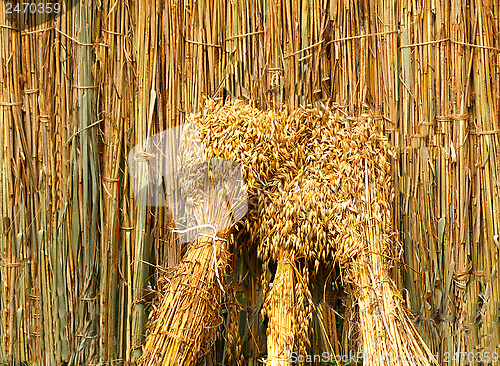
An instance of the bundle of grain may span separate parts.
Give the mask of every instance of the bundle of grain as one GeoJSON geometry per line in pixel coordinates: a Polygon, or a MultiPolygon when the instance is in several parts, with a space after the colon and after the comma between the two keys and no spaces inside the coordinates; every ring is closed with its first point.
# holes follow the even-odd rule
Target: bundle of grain
{"type": "MultiPolygon", "coordinates": [[[[141,364],[146,365],[193,365],[198,357],[208,350],[214,339],[217,326],[221,323],[220,308],[223,297],[222,291],[218,285],[217,275],[213,265],[213,246],[212,238],[202,237],[194,242],[183,259],[182,263],[169,272],[162,278],[159,303],[149,319],[149,325],[150,331],[147,339],[141,364]]],[[[223,245],[217,240],[217,266],[219,274],[223,272],[229,256],[223,245]]]]}
{"type": "MultiPolygon", "coordinates": [[[[150,148],[147,153],[151,161],[156,156],[164,156],[163,161],[159,158],[155,160],[157,166],[163,166],[161,173],[164,177],[168,192],[172,193],[178,185],[179,202],[169,201],[170,208],[176,217],[177,229],[172,231],[179,233],[181,242],[191,242],[181,263],[161,277],[160,282],[159,300],[149,320],[149,331],[142,360],[142,365],[191,365],[207,350],[214,340],[217,327],[222,323],[221,304],[224,293],[223,277],[229,256],[225,248],[232,220],[238,220],[244,213],[246,205],[246,191],[239,167],[231,161],[215,159],[207,160],[193,124],[187,124],[174,133],[179,133],[179,145],[174,154],[169,155],[164,149],[158,149],[160,137],[149,140],[146,145],[150,148]]],[[[158,193],[149,195],[158,199],[158,193]]]]}
{"type": "MultiPolygon", "coordinates": [[[[345,281],[351,285],[351,293],[358,305],[360,322],[361,348],[364,353],[366,365],[379,362],[382,356],[384,364],[427,365],[433,362],[432,356],[410,320],[402,297],[392,282],[389,271],[396,256],[397,243],[392,240],[390,205],[393,194],[390,180],[389,151],[387,141],[368,115],[355,118],[347,117],[339,110],[298,109],[290,113],[286,110],[262,112],[240,102],[223,106],[208,100],[201,112],[189,118],[199,126],[209,156],[236,160],[242,165],[250,196],[259,197],[259,214],[246,216],[245,225],[258,244],[258,254],[266,268],[270,261],[279,261],[278,271],[274,284],[284,291],[294,284],[294,275],[285,264],[288,260],[298,268],[300,264],[292,259],[301,257],[316,270],[321,262],[331,265],[336,260],[345,272],[345,281]]],[[[286,359],[294,347],[303,352],[307,336],[309,294],[306,286],[299,299],[295,296],[287,297],[289,307],[277,303],[274,288],[268,295],[268,306],[263,310],[270,318],[268,334],[269,365],[290,364],[286,359]]],[[[268,287],[265,276],[263,281],[264,289],[268,287]]],[[[309,279],[304,275],[303,281],[307,284],[309,279]]]]}

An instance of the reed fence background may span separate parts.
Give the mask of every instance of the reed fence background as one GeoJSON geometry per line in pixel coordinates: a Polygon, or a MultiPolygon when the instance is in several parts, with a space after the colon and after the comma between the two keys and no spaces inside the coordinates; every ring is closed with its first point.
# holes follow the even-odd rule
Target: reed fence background
{"type": "MultiPolygon", "coordinates": [[[[336,104],[352,115],[369,112],[379,118],[396,152],[392,167],[397,192],[393,216],[402,241],[402,262],[394,274],[410,305],[423,338],[442,362],[457,364],[453,352],[500,353],[500,286],[498,272],[500,242],[499,97],[500,30],[498,1],[384,1],[270,0],[160,1],[88,0],[65,5],[68,11],[54,21],[44,23],[40,14],[35,27],[21,29],[7,19],[5,2],[0,2],[0,185],[2,226],[0,233],[0,360],[13,364],[23,361],[46,365],[81,365],[134,363],[138,359],[151,296],[147,289],[155,287],[156,266],[170,266],[180,261],[181,249],[169,233],[172,226],[165,208],[141,208],[134,202],[128,178],[127,153],[147,136],[183,122],[186,115],[199,107],[202,97],[244,99],[258,107],[336,104]]],[[[236,249],[232,273],[235,298],[241,303],[240,320],[241,352],[247,363],[255,365],[265,350],[259,315],[258,268],[243,246],[236,249]]],[[[349,303],[342,318],[319,300],[322,317],[315,316],[314,348],[343,355],[351,349],[349,303]]],[[[218,342],[207,359],[208,365],[222,358],[224,342],[218,342]]]]}

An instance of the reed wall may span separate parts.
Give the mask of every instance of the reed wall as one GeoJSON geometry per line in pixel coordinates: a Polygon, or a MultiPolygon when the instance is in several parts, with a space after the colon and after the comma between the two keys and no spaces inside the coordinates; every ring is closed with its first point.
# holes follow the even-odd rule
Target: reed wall
{"type": "MultiPolygon", "coordinates": [[[[151,296],[147,289],[155,287],[156,266],[171,266],[179,261],[182,248],[171,239],[169,213],[163,208],[141,208],[134,202],[128,177],[127,153],[145,137],[182,122],[187,114],[197,109],[204,96],[222,100],[240,98],[257,107],[336,104],[350,114],[372,113],[386,130],[396,154],[392,166],[396,192],[393,218],[403,244],[400,266],[394,273],[413,312],[421,335],[442,363],[458,352],[477,354],[500,352],[500,286],[498,272],[500,242],[499,97],[500,30],[498,1],[329,1],[325,0],[143,1],[74,1],[66,4],[64,14],[49,23],[39,14],[36,25],[9,21],[5,2],[0,2],[0,212],[2,220],[0,235],[0,359],[10,362],[31,361],[46,365],[134,362],[138,359],[151,296]]],[[[344,320],[325,305],[315,336],[319,349],[329,349],[341,355],[350,349],[349,303],[344,320]]],[[[245,279],[235,295],[248,310],[260,306],[258,276],[244,278],[253,261],[241,259],[249,254],[238,248],[232,274],[234,282],[245,279]]],[[[264,351],[257,311],[241,312],[239,331],[246,360],[257,359],[264,351]]],[[[215,346],[213,359],[220,359],[223,343],[215,346]]]]}

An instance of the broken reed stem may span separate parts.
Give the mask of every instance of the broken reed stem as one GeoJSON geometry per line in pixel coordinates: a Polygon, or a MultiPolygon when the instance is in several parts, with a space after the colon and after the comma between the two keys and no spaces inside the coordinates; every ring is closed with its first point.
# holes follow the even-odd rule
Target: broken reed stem
{"type": "Polygon", "coordinates": [[[283,366],[291,364],[291,356],[295,341],[295,329],[296,319],[295,315],[296,301],[294,292],[295,284],[294,267],[293,269],[294,259],[293,251],[289,251],[282,250],[280,256],[272,289],[269,293],[267,309],[267,315],[269,319],[267,334],[267,357],[266,366],[283,366]]]}
{"type": "MultiPolygon", "coordinates": [[[[213,248],[212,237],[201,237],[190,246],[182,262],[166,275],[162,280],[161,301],[150,317],[150,333],[147,338],[141,365],[160,365],[164,366],[175,365],[193,365],[201,354],[207,351],[213,340],[218,325],[222,320],[220,313],[222,297],[222,292],[217,281],[213,255],[213,248]]],[[[215,246],[217,250],[217,264],[219,273],[223,273],[228,261],[228,255],[223,241],[217,240],[215,246]]]]}

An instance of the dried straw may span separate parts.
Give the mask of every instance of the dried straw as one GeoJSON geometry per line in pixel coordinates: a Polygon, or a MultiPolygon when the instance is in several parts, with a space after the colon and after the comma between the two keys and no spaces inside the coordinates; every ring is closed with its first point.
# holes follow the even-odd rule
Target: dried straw
{"type": "MultiPolygon", "coordinates": [[[[230,180],[238,170],[229,162],[207,161],[193,124],[185,124],[180,131],[179,151],[177,156],[176,180],[179,184],[179,196],[185,198],[184,214],[177,224],[188,228],[172,230],[182,235],[194,230],[199,236],[189,247],[181,263],[161,278],[160,300],[150,317],[149,332],[141,361],[142,365],[191,365],[200,356],[208,351],[214,340],[217,327],[222,323],[221,308],[224,290],[222,276],[225,272],[229,256],[226,250],[226,243],[230,230],[220,231],[229,227],[232,218],[239,214],[238,198],[246,199],[246,195],[239,194],[240,190],[245,188],[241,180],[230,180]],[[230,201],[231,207],[226,206],[230,201]]],[[[176,210],[180,203],[170,202],[172,210],[176,210]]]]}
{"type": "Polygon", "coordinates": [[[278,366],[289,364],[297,332],[294,326],[296,322],[296,296],[294,292],[295,279],[293,266],[295,261],[290,252],[281,251],[275,277],[272,288],[269,292],[267,301],[263,311],[269,318],[269,322],[267,330],[267,346],[268,352],[266,365],[278,366]]]}
{"type": "MultiPolygon", "coordinates": [[[[230,98],[241,98],[264,108],[269,94],[279,94],[288,106],[330,100],[345,106],[351,116],[368,107],[384,119],[397,155],[392,166],[396,195],[394,220],[404,239],[404,259],[399,286],[407,288],[405,299],[416,313],[415,323],[427,344],[441,357],[458,352],[472,356],[480,349],[491,354],[500,342],[500,276],[496,276],[500,251],[499,231],[498,146],[499,75],[498,58],[500,20],[495,2],[398,1],[394,2],[327,1],[314,3],[236,0],[184,2],[172,1],[92,2],[77,4],[56,20],[22,32],[9,21],[5,2],[0,2],[0,81],[0,188],[2,229],[0,233],[2,300],[6,310],[1,313],[0,357],[21,362],[94,364],[120,361],[133,362],[139,354],[147,308],[142,289],[150,274],[149,262],[172,265],[180,261],[180,248],[169,228],[169,215],[163,208],[135,209],[127,176],[125,153],[147,136],[177,124],[200,105],[201,95],[221,96],[227,90],[230,98]]],[[[258,312],[259,287],[249,275],[239,296],[258,312]]],[[[257,357],[262,335],[255,320],[251,330],[256,339],[242,344],[244,357],[257,357]]],[[[345,315],[343,348],[336,353],[348,352],[349,317],[345,315]]],[[[244,259],[235,263],[240,280],[247,276],[244,259]]]]}
{"type": "MultiPolygon", "coordinates": [[[[200,126],[209,157],[233,158],[243,166],[250,194],[259,197],[259,215],[247,217],[246,226],[258,244],[258,254],[266,268],[270,261],[278,261],[278,271],[263,312],[270,318],[268,333],[268,365],[288,364],[289,355],[295,346],[304,353],[307,335],[308,315],[299,309],[307,310],[311,300],[307,290],[291,295],[295,282],[293,272],[286,262],[300,268],[297,258],[302,258],[316,270],[321,262],[331,265],[335,260],[343,269],[346,282],[351,284],[351,294],[357,302],[359,311],[361,344],[366,357],[383,355],[388,358],[385,364],[430,365],[432,356],[411,322],[402,297],[392,282],[389,273],[396,255],[397,244],[392,238],[390,207],[393,196],[390,173],[388,142],[378,130],[374,121],[367,115],[350,119],[338,110],[298,109],[292,112],[286,110],[261,112],[240,102],[223,106],[208,100],[200,113],[190,117],[200,126]],[[277,291],[284,294],[280,300],[277,291]]],[[[308,283],[308,275],[302,279],[308,283]]],[[[266,277],[262,284],[267,287],[266,277]]]]}
{"type": "MultiPolygon", "coordinates": [[[[207,352],[215,337],[215,333],[222,320],[220,313],[223,294],[218,284],[213,258],[213,246],[212,238],[202,237],[193,243],[180,264],[169,271],[161,279],[161,299],[151,316],[149,326],[150,330],[141,361],[143,365],[193,365],[198,357],[207,352]]],[[[217,241],[217,264],[219,273],[223,273],[229,257],[224,245],[217,241]]]]}

